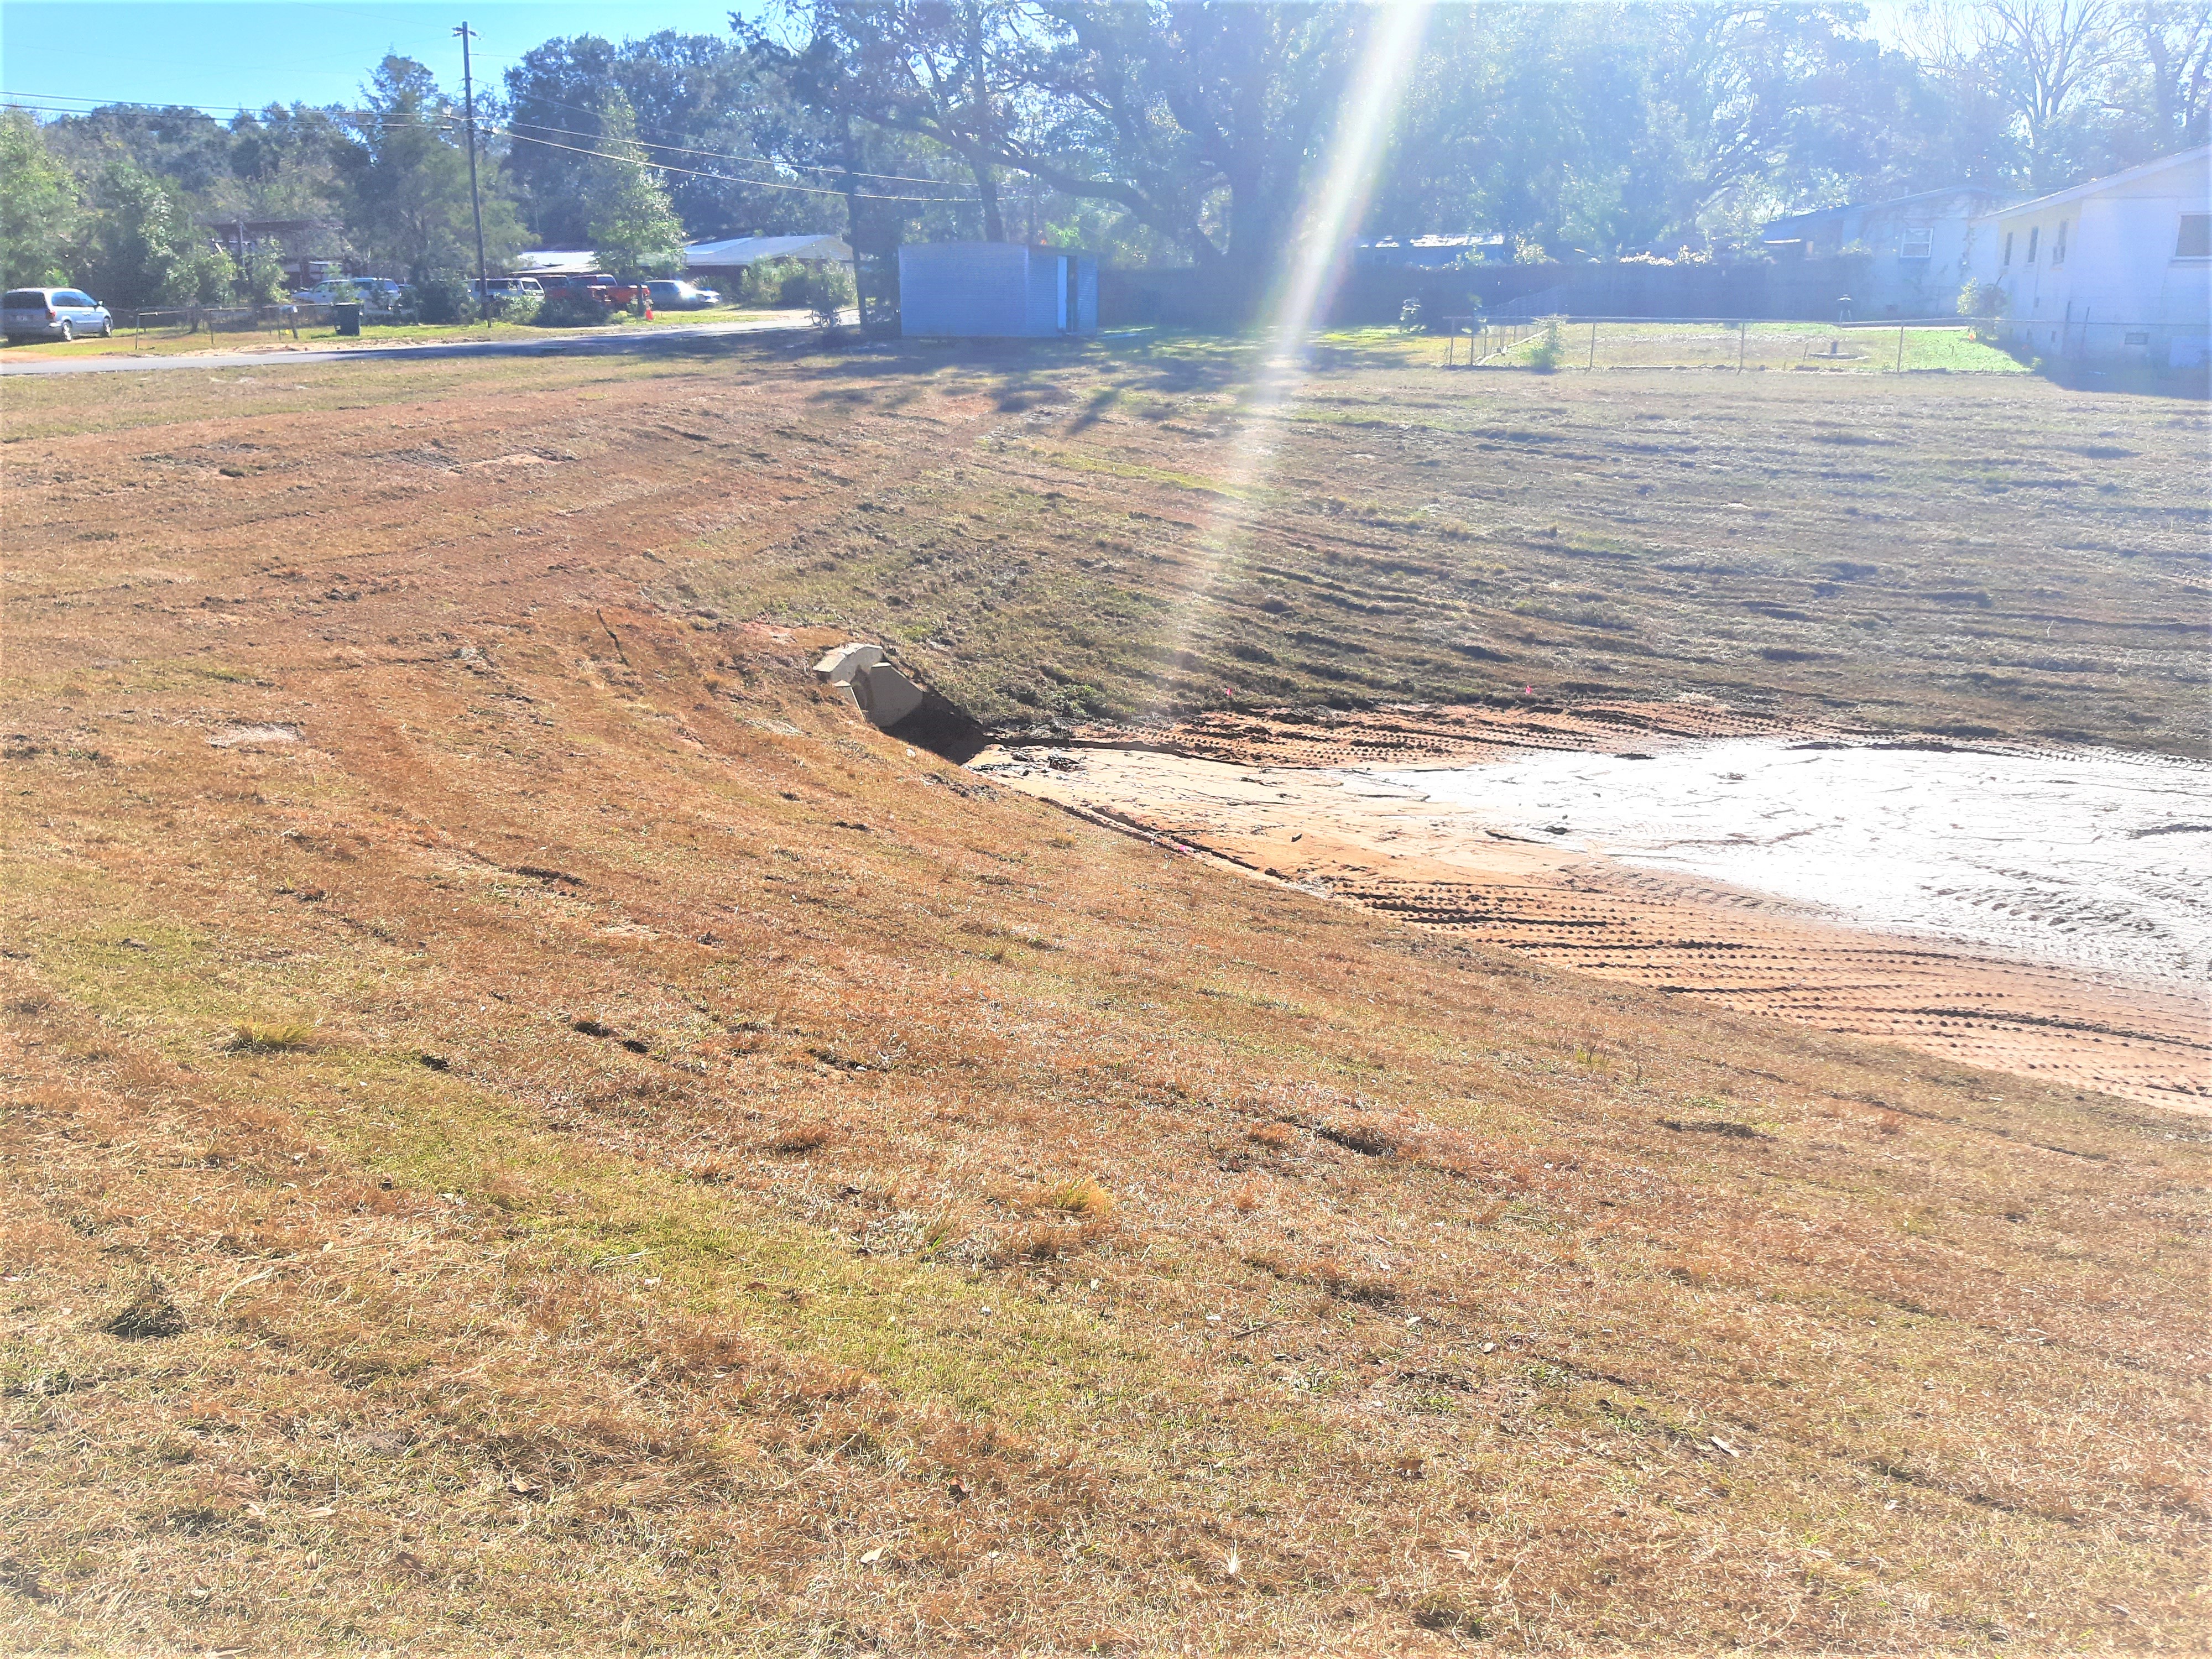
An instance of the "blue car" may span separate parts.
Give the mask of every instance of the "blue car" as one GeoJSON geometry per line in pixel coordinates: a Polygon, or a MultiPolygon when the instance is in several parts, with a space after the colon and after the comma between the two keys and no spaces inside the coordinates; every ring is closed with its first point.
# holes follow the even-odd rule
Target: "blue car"
{"type": "Polygon", "coordinates": [[[67,288],[28,288],[7,290],[0,301],[0,331],[10,345],[33,339],[70,340],[83,335],[107,337],[113,333],[112,318],[106,307],[84,292],[67,288]]]}

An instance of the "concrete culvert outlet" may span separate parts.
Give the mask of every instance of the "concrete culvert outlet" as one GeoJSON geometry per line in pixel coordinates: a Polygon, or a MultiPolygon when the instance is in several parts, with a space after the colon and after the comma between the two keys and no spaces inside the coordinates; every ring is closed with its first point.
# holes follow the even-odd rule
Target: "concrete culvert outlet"
{"type": "Polygon", "coordinates": [[[988,740],[979,724],[950,701],[921,685],[902,668],[888,661],[883,647],[869,642],[852,641],[824,653],[813,671],[879,728],[894,732],[909,743],[962,764],[982,749],[988,740]]]}

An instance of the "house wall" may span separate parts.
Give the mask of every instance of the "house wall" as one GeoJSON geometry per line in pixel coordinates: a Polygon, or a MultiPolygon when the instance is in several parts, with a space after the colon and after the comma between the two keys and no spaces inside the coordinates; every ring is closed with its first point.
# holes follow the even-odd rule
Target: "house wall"
{"type": "Polygon", "coordinates": [[[1988,201],[1982,192],[1960,191],[1938,201],[1869,208],[1863,218],[1857,240],[1867,248],[1869,291],[1856,309],[1860,319],[1884,317],[1926,318],[1955,316],[1959,293],[1972,274],[1974,216],[1988,201]],[[1921,254],[1917,233],[1925,234],[1927,252],[1921,254]]]}
{"type": "Polygon", "coordinates": [[[1994,198],[1979,188],[1920,194],[1895,202],[1858,205],[1775,222],[1767,231],[1794,233],[1806,260],[1851,257],[1864,260],[1859,287],[1850,290],[1857,319],[1944,317],[1954,314],[1959,292],[1974,271],[1975,220],[1994,198]]]}
{"type": "Polygon", "coordinates": [[[1980,222],[1983,270],[2008,296],[2003,332],[2008,343],[2049,359],[2144,361],[2161,368],[2191,367],[2203,362],[2212,331],[2212,259],[2179,258],[2177,246],[2182,214],[2212,211],[2212,155],[2199,150],[2168,167],[2114,179],[2107,188],[2069,192],[1990,216],[1980,222]],[[2063,227],[2063,258],[2057,257],[2063,227]]]}

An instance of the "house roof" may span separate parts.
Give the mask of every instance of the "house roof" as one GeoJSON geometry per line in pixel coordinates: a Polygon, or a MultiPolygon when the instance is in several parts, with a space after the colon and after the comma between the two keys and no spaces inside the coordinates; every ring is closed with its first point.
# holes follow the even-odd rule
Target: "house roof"
{"type": "Polygon", "coordinates": [[[1777,236],[1777,232],[1786,232],[1850,215],[1897,210],[1961,194],[1998,199],[2002,193],[1981,187],[1964,185],[1948,186],[1893,198],[1844,204],[1775,218],[1765,224],[1761,233],[1764,240],[1785,240],[1777,236]]]}
{"type": "Polygon", "coordinates": [[[2212,145],[2201,145],[2064,190],[2017,203],[1995,210],[1990,216],[2038,211],[2136,182],[2166,170],[2212,162],[2212,145]]]}
{"type": "Polygon", "coordinates": [[[599,255],[592,249],[574,250],[539,250],[518,253],[511,262],[511,267],[515,272],[533,275],[553,274],[590,274],[599,270],[599,255]]]}
{"type": "Polygon", "coordinates": [[[733,238],[690,244],[685,250],[686,265],[691,268],[741,266],[778,258],[848,262],[853,252],[844,240],[831,234],[811,234],[733,238]]]}

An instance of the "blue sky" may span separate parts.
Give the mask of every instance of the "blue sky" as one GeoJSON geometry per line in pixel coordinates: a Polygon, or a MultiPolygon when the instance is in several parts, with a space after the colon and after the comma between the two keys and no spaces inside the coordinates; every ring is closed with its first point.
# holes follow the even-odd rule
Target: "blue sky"
{"type": "MultiPolygon", "coordinates": [[[[269,102],[352,103],[370,67],[388,50],[430,64],[441,83],[459,90],[461,54],[451,31],[465,17],[479,33],[480,79],[497,87],[501,71],[532,47],[551,37],[592,32],[616,40],[666,29],[722,33],[732,6],[757,14],[763,0],[606,0],[602,3],[574,3],[570,0],[453,0],[451,4],[377,3],[375,0],[264,0],[259,3],[207,3],[200,0],[0,0],[0,91],[46,115],[107,100],[198,105],[222,115],[240,106],[258,109],[269,102]]],[[[1874,32],[1891,38],[1905,9],[1902,0],[1873,0],[1874,32]]]]}
{"type": "Polygon", "coordinates": [[[375,0],[205,4],[198,0],[0,0],[0,92],[46,114],[106,100],[207,106],[216,113],[274,102],[352,103],[371,66],[388,50],[420,59],[457,93],[460,84],[460,46],[450,31],[465,18],[479,34],[475,57],[479,81],[497,86],[501,71],[528,50],[552,36],[592,33],[617,40],[672,27],[690,33],[725,33],[733,0],[655,0],[655,3],[568,3],[562,0],[453,0],[450,4],[377,3],[375,0]]]}

